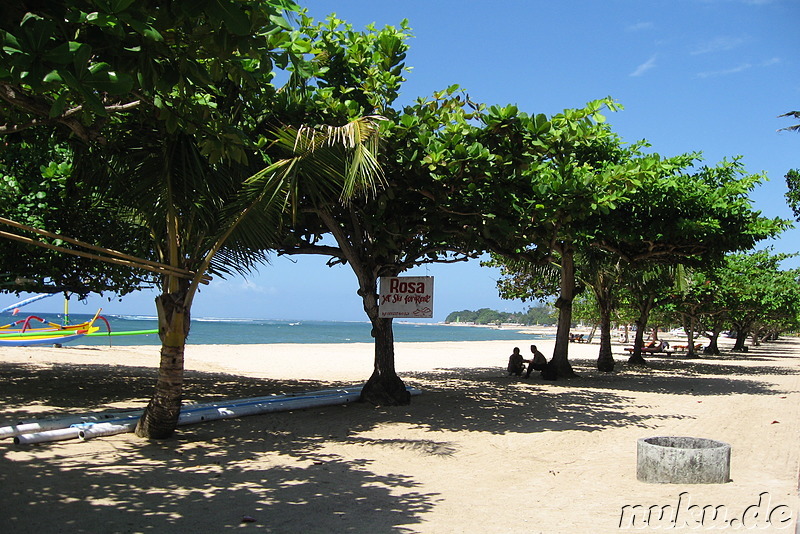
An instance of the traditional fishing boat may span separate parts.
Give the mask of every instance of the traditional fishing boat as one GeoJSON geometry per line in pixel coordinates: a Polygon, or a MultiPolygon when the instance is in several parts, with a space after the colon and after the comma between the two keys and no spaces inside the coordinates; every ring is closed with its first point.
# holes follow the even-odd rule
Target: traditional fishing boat
{"type": "Polygon", "coordinates": [[[0,327],[0,346],[25,346],[41,344],[59,344],[75,340],[84,336],[96,333],[100,328],[93,325],[98,319],[104,321],[109,334],[111,329],[107,320],[99,314],[103,309],[99,309],[91,320],[80,323],[62,325],[46,321],[38,316],[32,315],[0,327]],[[44,324],[44,326],[32,326],[34,320],[44,324]]]}
{"type": "Polygon", "coordinates": [[[93,327],[71,330],[58,330],[18,333],[6,333],[0,334],[0,346],[27,346],[43,344],[62,344],[80,338],[98,331],[100,327],[92,326],[93,327]]]}

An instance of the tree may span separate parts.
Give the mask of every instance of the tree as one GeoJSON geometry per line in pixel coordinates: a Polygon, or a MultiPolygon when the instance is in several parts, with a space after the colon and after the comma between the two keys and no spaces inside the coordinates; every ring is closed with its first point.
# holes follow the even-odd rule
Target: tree
{"type": "Polygon", "coordinates": [[[620,281],[622,265],[620,259],[599,249],[589,249],[582,257],[579,269],[584,272],[578,275],[592,291],[597,307],[601,332],[600,346],[597,363],[598,370],[605,372],[610,372],[614,370],[615,365],[611,343],[611,332],[612,316],[617,305],[617,287],[620,281]]]}
{"type": "MultiPolygon", "coordinates": [[[[73,151],[68,140],[55,138],[40,130],[28,130],[3,138],[4,148],[0,156],[0,210],[4,218],[31,227],[113,248],[125,244],[128,252],[134,255],[147,255],[147,249],[137,247],[145,242],[140,228],[114,218],[115,208],[104,187],[93,188],[73,177],[73,151]]],[[[0,264],[4,277],[0,284],[1,290],[74,294],[81,299],[91,292],[102,293],[108,291],[123,295],[153,281],[151,275],[122,267],[23,244],[9,237],[16,235],[45,242],[49,245],[71,247],[70,243],[33,234],[7,222],[3,232],[9,239],[4,241],[0,264]]]]}
{"type": "MultiPolygon", "coordinates": [[[[585,206],[572,211],[555,212],[566,222],[552,226],[560,232],[570,231],[571,239],[558,238],[562,275],[562,295],[559,303],[564,304],[564,294],[574,297],[574,258],[582,249],[597,248],[607,251],[632,267],[653,263],[669,265],[719,261],[726,252],[749,249],[759,240],[777,234],[786,227],[786,221],[765,218],[753,209],[748,194],[761,179],[761,175],[746,175],[739,159],[725,161],[714,167],[693,168],[698,156],[690,154],[665,159],[657,155],[643,154],[635,147],[627,152],[606,149],[607,159],[596,158],[595,168],[587,164],[582,171],[585,181],[577,181],[569,197],[582,199],[585,206]],[[568,243],[569,252],[565,257],[563,249],[568,243]],[[592,187],[582,187],[585,182],[592,187]]],[[[552,363],[564,366],[559,376],[571,376],[565,354],[560,356],[558,342],[552,363]]],[[[652,294],[642,302],[640,321],[644,323],[656,297],[652,294]]],[[[560,195],[551,194],[549,203],[556,209],[560,195]]],[[[636,342],[639,347],[645,323],[639,325],[636,342]]],[[[641,364],[643,360],[635,350],[630,361],[641,364]]],[[[565,331],[569,327],[564,320],[560,325],[565,331]]],[[[524,218],[524,225],[531,224],[524,218]]]]}
{"type": "MultiPolygon", "coordinates": [[[[575,376],[568,359],[568,336],[571,323],[572,302],[582,289],[575,282],[575,253],[587,246],[592,232],[587,225],[608,212],[635,187],[638,170],[631,166],[629,151],[622,149],[618,138],[605,123],[600,111],[605,107],[616,109],[616,105],[610,98],[589,103],[585,108],[567,110],[550,118],[540,115],[530,118],[523,114],[513,117],[505,117],[500,113],[490,119],[489,125],[519,125],[520,134],[511,141],[520,145],[523,156],[514,170],[512,183],[507,194],[501,198],[507,214],[497,216],[504,224],[492,223],[496,230],[486,241],[501,261],[524,262],[535,264],[557,264],[559,271],[559,293],[554,305],[559,309],[558,331],[553,355],[543,376],[551,378],[575,376]]],[[[497,206],[495,213],[503,213],[497,206]]]]}
{"type": "Polygon", "coordinates": [[[728,311],[729,319],[737,335],[733,351],[744,351],[747,337],[762,328],[780,331],[783,325],[795,325],[798,317],[798,270],[785,271],[780,269],[780,263],[791,256],[786,254],[772,254],[769,249],[748,253],[732,254],[727,257],[725,263],[715,274],[724,290],[717,297],[728,311]]]}
{"type": "Polygon", "coordinates": [[[0,97],[5,101],[6,133],[44,126],[65,127],[87,147],[76,161],[76,174],[86,183],[111,175],[107,185],[128,207],[125,215],[150,232],[153,257],[182,274],[167,274],[161,281],[162,292],[156,300],[162,346],[157,386],[135,432],[142,437],[163,438],[172,434],[180,411],[185,341],[189,331],[191,303],[207,273],[221,276],[244,271],[264,258],[265,250],[277,241],[281,212],[292,199],[292,180],[302,168],[319,180],[313,187],[338,199],[373,183],[374,170],[365,154],[376,131],[370,118],[331,128],[317,128],[293,133],[297,145],[306,148],[287,160],[277,160],[259,149],[274,138],[288,135],[268,122],[280,102],[271,81],[275,64],[286,66],[291,58],[300,66],[310,43],[296,37],[280,14],[297,6],[284,0],[194,2],[179,0],[163,4],[121,2],[59,2],[41,6],[33,13],[11,7],[6,10],[2,35],[7,51],[0,64],[0,97]],[[244,186],[270,176],[268,187],[244,186]]]}
{"type": "Polygon", "coordinates": [[[633,321],[636,326],[636,331],[634,337],[634,348],[628,360],[628,364],[639,365],[645,365],[646,361],[642,355],[642,348],[644,344],[644,335],[650,320],[651,313],[664,302],[675,284],[675,268],[666,265],[642,263],[637,265],[629,265],[623,272],[621,286],[620,298],[622,305],[633,311],[633,321]]]}
{"type": "MultiPolygon", "coordinates": [[[[462,261],[478,254],[454,237],[460,227],[452,222],[453,217],[439,207],[433,193],[445,187],[434,171],[440,160],[434,152],[440,150],[456,155],[448,164],[491,165],[488,154],[465,151],[456,137],[466,131],[470,134],[477,128],[468,124],[469,116],[454,88],[441,92],[430,101],[421,100],[401,111],[391,108],[402,79],[408,31],[403,23],[399,29],[390,27],[359,34],[335,18],[330,18],[325,24],[304,26],[303,30],[318,46],[311,51],[315,85],[308,83],[296,90],[308,93],[301,121],[308,122],[308,117],[322,117],[378,114],[386,118],[382,125],[381,167],[385,186],[374,195],[361,197],[346,204],[300,194],[293,234],[280,248],[280,254],[317,254],[329,257],[328,264],[348,264],[353,269],[364,309],[372,325],[372,334],[375,340],[375,361],[372,375],[362,390],[363,400],[384,405],[407,404],[411,398],[395,370],[392,319],[381,317],[378,305],[377,282],[380,277],[397,275],[412,267],[425,263],[462,261]]],[[[297,148],[288,137],[282,146],[289,155],[297,148]]]]}

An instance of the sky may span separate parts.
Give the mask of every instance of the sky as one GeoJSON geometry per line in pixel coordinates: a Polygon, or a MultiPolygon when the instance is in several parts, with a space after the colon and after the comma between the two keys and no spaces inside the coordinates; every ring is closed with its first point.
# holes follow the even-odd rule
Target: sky
{"type": "MultiPolygon", "coordinates": [[[[457,83],[476,101],[496,105],[515,104],[525,112],[551,114],[611,95],[625,110],[606,115],[614,131],[630,144],[645,138],[652,145],[650,150],[666,156],[699,151],[709,166],[740,155],[748,173],[765,173],[768,179],[751,194],[755,207],[766,216],[794,219],[785,199],[787,170],[800,167],[800,133],[776,131],[797,122],[777,116],[800,108],[800,34],[796,31],[800,13],[800,0],[481,0],[297,0],[317,20],[334,13],[360,31],[368,24],[397,26],[406,18],[413,32],[406,63],[411,68],[398,103],[410,102],[457,83]]],[[[349,267],[326,268],[324,256],[295,259],[276,258],[249,277],[215,280],[194,299],[193,317],[365,321],[355,277],[349,267]]],[[[498,272],[473,261],[461,264],[429,265],[405,274],[435,277],[434,321],[442,321],[452,311],[487,307],[504,311],[522,311],[532,303],[500,300],[496,288],[498,272]]],[[[144,291],[121,298],[91,297],[85,302],[70,301],[71,312],[93,313],[100,307],[108,314],[155,315],[154,291],[144,291]]],[[[800,251],[800,229],[792,229],[770,244],[777,253],[800,251]]],[[[33,311],[61,311],[64,303],[54,296],[29,306],[33,311]]],[[[16,301],[14,295],[0,295],[0,308],[16,301]]],[[[786,261],[785,268],[800,267],[800,259],[786,261]]]]}

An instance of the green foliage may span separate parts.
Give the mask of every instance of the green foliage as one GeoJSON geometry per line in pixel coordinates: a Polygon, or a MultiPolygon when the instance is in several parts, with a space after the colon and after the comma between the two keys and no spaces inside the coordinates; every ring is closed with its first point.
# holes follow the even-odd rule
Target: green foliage
{"type": "Polygon", "coordinates": [[[734,254],[727,257],[724,266],[710,275],[711,285],[716,285],[721,289],[714,295],[716,299],[715,308],[725,309],[730,320],[739,329],[747,331],[759,324],[768,326],[778,331],[797,327],[800,316],[800,270],[782,270],[779,263],[794,255],[780,254],[772,254],[769,249],[746,254],[734,254]]]}
{"type": "MultiPolygon", "coordinates": [[[[148,249],[134,248],[146,242],[140,228],[116,217],[114,204],[106,196],[106,187],[92,188],[74,173],[73,152],[67,143],[60,143],[41,132],[29,131],[5,138],[0,158],[0,210],[4,217],[26,225],[112,248],[124,243],[129,252],[144,257],[149,255],[148,249]]],[[[4,274],[0,287],[2,291],[69,292],[84,298],[90,292],[102,293],[108,291],[123,295],[150,281],[150,277],[123,267],[106,264],[85,258],[76,257],[4,239],[0,267],[4,274]]],[[[11,227],[2,230],[67,248],[72,246],[58,239],[42,238],[38,235],[11,227]]]]}
{"type": "Polygon", "coordinates": [[[613,217],[605,217],[600,221],[599,232],[594,236],[599,246],[617,254],[628,262],[653,261],[664,263],[707,262],[720,259],[726,252],[749,250],[760,240],[777,235],[788,227],[788,222],[777,218],[768,220],[753,208],[749,193],[762,180],[763,175],[747,175],[739,157],[713,166],[694,167],[697,156],[690,154],[664,160],[653,156],[657,170],[647,178],[629,199],[618,206],[613,217]]]}
{"type": "Polygon", "coordinates": [[[782,270],[779,264],[794,255],[774,254],[769,249],[752,252],[726,255],[723,262],[685,271],[684,286],[665,293],[667,297],[664,307],[665,312],[670,313],[674,321],[679,323],[681,316],[697,318],[710,330],[735,329],[745,336],[751,331],[758,330],[779,332],[796,328],[800,319],[800,270],[782,270]]]}
{"type": "Polygon", "coordinates": [[[283,11],[299,9],[289,0],[210,1],[174,0],[164,3],[97,0],[90,1],[64,0],[27,6],[9,2],[0,7],[0,36],[4,53],[0,55],[0,98],[8,105],[1,110],[8,120],[0,131],[10,132],[44,124],[63,126],[85,142],[105,140],[102,131],[110,117],[140,107],[150,108],[150,119],[162,122],[169,133],[180,131],[197,134],[205,156],[215,162],[224,158],[244,162],[243,146],[250,142],[235,125],[239,112],[263,109],[264,99],[275,93],[270,83],[275,65],[286,65],[290,57],[302,52],[300,44],[293,42],[283,11]],[[246,90],[251,98],[238,98],[246,90]]]}
{"type": "Polygon", "coordinates": [[[800,170],[796,169],[788,171],[785,177],[788,189],[786,196],[788,204],[793,211],[796,218],[800,223],[800,170]]]}
{"type": "Polygon", "coordinates": [[[501,312],[487,308],[483,308],[474,311],[470,310],[465,310],[452,312],[445,318],[445,323],[469,323],[481,325],[498,324],[520,324],[528,326],[537,325],[551,325],[555,323],[554,314],[554,310],[551,306],[543,305],[528,308],[525,312],[501,312]]]}

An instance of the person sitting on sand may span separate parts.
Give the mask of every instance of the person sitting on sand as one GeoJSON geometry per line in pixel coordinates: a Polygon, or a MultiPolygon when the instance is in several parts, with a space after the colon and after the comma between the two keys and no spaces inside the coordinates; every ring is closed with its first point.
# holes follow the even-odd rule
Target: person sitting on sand
{"type": "Polygon", "coordinates": [[[520,349],[517,347],[515,347],[511,356],[510,356],[507,369],[510,377],[512,375],[521,376],[524,370],[524,363],[525,361],[520,353],[520,349]]]}
{"type": "Polygon", "coordinates": [[[525,378],[529,378],[533,370],[539,371],[543,371],[547,365],[547,361],[545,356],[537,349],[536,345],[531,345],[530,349],[533,355],[529,361],[525,378]]]}

